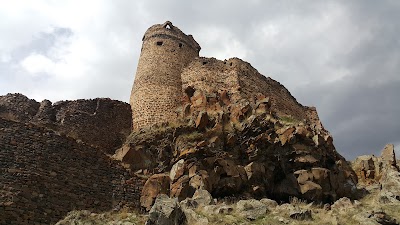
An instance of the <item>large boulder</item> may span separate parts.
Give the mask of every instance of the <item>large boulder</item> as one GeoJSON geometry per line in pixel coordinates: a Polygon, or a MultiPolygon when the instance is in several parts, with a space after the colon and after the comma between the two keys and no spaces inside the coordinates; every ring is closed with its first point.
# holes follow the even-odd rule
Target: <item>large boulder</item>
{"type": "Polygon", "coordinates": [[[242,200],[238,201],[236,205],[236,209],[239,215],[250,220],[255,220],[260,217],[265,216],[268,211],[267,205],[266,205],[259,201],[257,200],[251,199],[249,200],[242,200]]]}
{"type": "Polygon", "coordinates": [[[149,217],[145,225],[182,225],[187,224],[186,216],[184,212],[180,206],[176,198],[170,198],[166,195],[162,194],[157,197],[157,198],[154,204],[149,213],[149,217]]]}
{"type": "Polygon", "coordinates": [[[169,196],[170,190],[170,178],[168,174],[155,174],[150,177],[146,182],[143,187],[140,200],[141,206],[145,208],[146,210],[150,210],[158,195],[163,194],[168,194],[169,196]]]}

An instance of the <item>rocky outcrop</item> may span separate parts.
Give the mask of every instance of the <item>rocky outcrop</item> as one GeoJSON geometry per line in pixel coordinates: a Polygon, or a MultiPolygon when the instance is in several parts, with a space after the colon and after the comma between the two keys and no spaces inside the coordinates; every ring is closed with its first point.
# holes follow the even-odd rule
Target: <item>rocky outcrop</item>
{"type": "MultiPolygon", "coordinates": [[[[286,201],[292,196],[314,201],[330,202],[344,196],[351,197],[356,188],[357,178],[353,171],[344,158],[337,153],[333,145],[333,140],[329,133],[317,124],[305,121],[300,121],[290,117],[278,117],[270,107],[268,97],[259,94],[249,100],[243,99],[235,100],[229,98],[229,92],[211,94],[196,90],[192,90],[187,97],[188,102],[182,111],[182,120],[180,125],[167,125],[134,131],[125,144],[114,156],[126,164],[134,171],[141,173],[145,170],[158,175],[153,175],[148,182],[155,176],[165,177],[169,173],[169,197],[176,197],[180,200],[191,197],[196,190],[207,190],[216,198],[227,196],[269,197],[286,201]]],[[[147,199],[144,194],[142,200],[142,206],[149,208],[148,202],[154,202],[155,195],[150,195],[147,199]]],[[[160,185],[148,185],[149,189],[160,185]]],[[[147,191],[143,193],[156,193],[156,191],[147,191]]]]}
{"type": "Polygon", "coordinates": [[[186,216],[177,200],[178,199],[170,198],[166,195],[161,194],[156,200],[154,204],[149,213],[149,218],[146,223],[146,225],[183,225],[187,224],[186,216]]]}
{"type": "Polygon", "coordinates": [[[115,149],[119,148],[129,134],[131,129],[131,113],[130,106],[126,103],[105,98],[99,98],[91,100],[61,101],[53,104],[49,100],[44,100],[40,103],[28,98],[21,94],[8,94],[4,96],[0,96],[0,117],[11,120],[27,123],[29,122],[38,125],[47,127],[75,139],[100,148],[109,153],[114,153],[115,149]]]}
{"type": "Polygon", "coordinates": [[[387,175],[388,172],[392,171],[400,171],[396,161],[396,158],[393,144],[387,144],[382,151],[381,156],[367,155],[360,156],[355,159],[352,163],[353,168],[358,177],[359,183],[363,185],[367,185],[379,183],[383,180],[383,177],[387,175]]]}
{"type": "Polygon", "coordinates": [[[396,202],[400,202],[400,170],[397,164],[394,148],[393,144],[387,144],[384,148],[380,157],[378,157],[371,155],[366,155],[357,157],[352,164],[353,167],[360,181],[359,185],[368,189],[372,189],[377,186],[379,194],[377,200],[381,204],[391,203],[396,202]]]}
{"type": "Polygon", "coordinates": [[[79,143],[73,139],[57,133],[44,127],[7,120],[0,118],[0,224],[53,224],[66,215],[69,211],[86,209],[95,212],[107,211],[125,204],[138,207],[142,184],[141,180],[131,174],[97,148],[92,147],[83,143],[79,143]]]}

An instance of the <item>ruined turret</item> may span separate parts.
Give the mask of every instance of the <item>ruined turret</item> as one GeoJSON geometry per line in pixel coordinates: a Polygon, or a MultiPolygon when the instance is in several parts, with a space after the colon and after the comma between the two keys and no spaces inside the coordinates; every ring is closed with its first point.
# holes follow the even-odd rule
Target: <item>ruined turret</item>
{"type": "Polygon", "coordinates": [[[133,129],[138,129],[160,123],[176,120],[177,116],[176,108],[181,105],[182,95],[182,90],[181,71],[186,65],[199,55],[200,47],[191,35],[186,35],[178,28],[174,26],[168,21],[163,24],[154,25],[147,30],[144,35],[141,53],[133,86],[130,99],[130,103],[132,108],[133,125],[133,129]]]}

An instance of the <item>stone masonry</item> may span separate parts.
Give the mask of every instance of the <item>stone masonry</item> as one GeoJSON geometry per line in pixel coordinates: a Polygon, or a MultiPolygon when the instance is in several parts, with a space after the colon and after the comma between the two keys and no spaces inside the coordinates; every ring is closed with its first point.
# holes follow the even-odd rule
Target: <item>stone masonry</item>
{"type": "Polygon", "coordinates": [[[21,94],[8,94],[0,97],[0,118],[26,123],[29,122],[37,125],[46,127],[73,138],[86,143],[100,148],[104,151],[111,154],[125,141],[131,130],[131,112],[129,104],[107,98],[99,98],[87,100],[82,99],[73,101],[61,101],[53,103],[48,100],[44,100],[40,103],[21,94]]]}
{"type": "Polygon", "coordinates": [[[285,87],[278,82],[261,74],[248,63],[238,58],[233,58],[223,61],[212,58],[199,57],[200,47],[191,35],[187,35],[167,21],[163,24],[154,25],[147,30],[143,38],[143,45],[130,100],[132,111],[133,129],[138,129],[164,123],[175,123],[183,109],[185,92],[189,89],[212,93],[218,91],[226,91],[234,101],[250,98],[259,93],[269,97],[271,101],[272,109],[280,116],[290,116],[296,119],[311,121],[319,121],[314,108],[301,106],[285,87]]]}
{"type": "Polygon", "coordinates": [[[152,26],[146,32],[143,38],[143,44],[133,88],[131,95],[130,102],[132,110],[133,125],[135,129],[160,122],[175,121],[177,117],[176,108],[180,106],[182,96],[181,87],[182,83],[180,74],[183,68],[198,55],[200,47],[191,35],[186,35],[176,27],[167,21],[166,23],[152,26]]]}
{"type": "Polygon", "coordinates": [[[61,135],[44,127],[39,127],[33,124],[17,122],[0,118],[0,224],[53,224],[63,217],[71,210],[81,210],[85,209],[97,212],[107,211],[127,202],[137,207],[140,196],[141,186],[141,181],[134,177],[117,163],[113,161],[97,148],[92,147],[83,143],[78,143],[75,139],[61,135]]]}

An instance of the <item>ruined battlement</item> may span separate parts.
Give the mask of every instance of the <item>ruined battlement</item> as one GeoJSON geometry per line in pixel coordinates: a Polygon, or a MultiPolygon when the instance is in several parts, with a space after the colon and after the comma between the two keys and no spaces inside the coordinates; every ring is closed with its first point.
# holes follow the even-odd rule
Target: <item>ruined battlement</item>
{"type": "MultiPolygon", "coordinates": [[[[190,47],[199,52],[201,48],[199,44],[195,41],[192,35],[187,35],[182,32],[178,27],[173,26],[171,22],[167,21],[163,24],[157,24],[150,27],[145,33],[142,39],[142,41],[148,41],[151,39],[170,39],[179,42],[178,47],[182,48],[184,44],[190,47]]],[[[160,46],[164,43],[159,43],[160,46]]]]}
{"type": "Polygon", "coordinates": [[[253,99],[259,94],[270,97],[272,109],[278,116],[290,116],[298,120],[315,121],[315,116],[308,107],[302,106],[283,85],[269,77],[264,76],[248,63],[238,58],[232,58],[224,61],[213,58],[199,57],[200,46],[191,35],[186,35],[178,28],[168,21],[163,24],[152,25],[144,34],[142,48],[134,83],[131,94],[130,101],[132,112],[133,129],[135,130],[157,124],[173,122],[179,119],[186,100],[189,96],[184,91],[188,89],[200,90],[204,93],[226,92],[230,97],[231,101],[236,102],[242,99],[253,99]]]}

